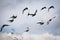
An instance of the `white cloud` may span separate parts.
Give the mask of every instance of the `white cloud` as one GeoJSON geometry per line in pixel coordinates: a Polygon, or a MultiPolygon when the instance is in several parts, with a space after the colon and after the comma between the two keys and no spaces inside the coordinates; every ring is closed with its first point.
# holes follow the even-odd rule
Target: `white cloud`
{"type": "Polygon", "coordinates": [[[19,35],[8,33],[9,34],[5,33],[1,33],[3,34],[0,34],[0,40],[10,40],[8,39],[13,40],[17,40],[21,39],[21,36],[19,35]]]}
{"type": "Polygon", "coordinates": [[[0,40],[21,40],[19,39],[28,40],[60,40],[60,36],[56,36],[52,34],[47,33],[41,34],[35,34],[23,33],[21,37],[21,35],[14,34],[8,33],[10,34],[5,33],[1,33],[3,34],[0,34],[0,40]]]}

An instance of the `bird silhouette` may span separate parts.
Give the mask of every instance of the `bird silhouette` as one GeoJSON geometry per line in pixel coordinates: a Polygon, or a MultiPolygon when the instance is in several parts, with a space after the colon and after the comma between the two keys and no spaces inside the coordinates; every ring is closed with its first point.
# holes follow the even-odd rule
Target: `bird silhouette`
{"type": "Polygon", "coordinates": [[[7,20],[12,23],[14,20],[15,19],[10,19],[12,20],[7,20]]]}
{"type": "Polygon", "coordinates": [[[38,22],[37,24],[43,25],[45,23],[43,22],[38,22]]]}
{"type": "Polygon", "coordinates": [[[8,24],[4,24],[4,26],[3,24],[0,30],[0,33],[2,31],[5,26],[10,26],[8,24]]]}
{"type": "Polygon", "coordinates": [[[10,29],[12,30],[11,34],[14,34],[15,29],[14,31],[14,29],[10,29]]]}
{"type": "Polygon", "coordinates": [[[55,7],[54,6],[50,6],[48,9],[48,12],[52,7],[54,10],[55,7]]]}
{"type": "Polygon", "coordinates": [[[28,7],[27,7],[23,9],[22,14],[23,14],[25,10],[28,10],[28,7]]]}
{"type": "Polygon", "coordinates": [[[33,17],[36,15],[37,11],[37,9],[34,14],[30,14],[28,12],[28,16],[31,15],[33,17]]]}
{"type": "Polygon", "coordinates": [[[56,16],[52,18],[47,21],[47,25],[53,20],[56,16]]]}
{"type": "Polygon", "coordinates": [[[46,9],[46,7],[42,7],[41,10],[46,9]]]}
{"type": "Polygon", "coordinates": [[[29,27],[28,26],[26,32],[30,31],[29,30],[29,27]]]}
{"type": "Polygon", "coordinates": [[[13,15],[12,17],[9,17],[14,19],[18,17],[13,15]]]}

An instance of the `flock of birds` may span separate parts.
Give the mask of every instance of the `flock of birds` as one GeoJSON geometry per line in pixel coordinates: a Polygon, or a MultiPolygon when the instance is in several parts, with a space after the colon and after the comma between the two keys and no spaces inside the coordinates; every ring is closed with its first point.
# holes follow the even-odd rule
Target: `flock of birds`
{"type": "MultiPolygon", "coordinates": [[[[13,22],[14,22],[14,20],[18,17],[14,15],[11,17],[9,17],[13,19],[9,20],[7,21],[11,23],[13,22]]],[[[32,14],[28,13],[28,16],[32,16],[32,17],[36,16],[37,10],[35,10],[34,14],[32,14]]],[[[7,24],[5,24],[1,26],[3,27],[0,28],[0,32],[2,32],[3,28],[6,26],[11,26],[7,24]]],[[[56,16],[52,18],[47,21],[47,25],[53,20],[56,16]]],[[[27,7],[22,10],[22,14],[24,14],[25,11],[28,10],[28,7],[27,7]]],[[[50,9],[53,8],[54,10],[55,7],[54,6],[50,6],[48,9],[48,13],[50,9]]],[[[37,24],[43,25],[45,23],[43,22],[37,22],[37,24]]],[[[46,8],[46,7],[42,7],[41,10],[47,9],[46,8]]],[[[28,32],[29,31],[29,27],[26,28],[28,29],[24,32],[28,32]]]]}

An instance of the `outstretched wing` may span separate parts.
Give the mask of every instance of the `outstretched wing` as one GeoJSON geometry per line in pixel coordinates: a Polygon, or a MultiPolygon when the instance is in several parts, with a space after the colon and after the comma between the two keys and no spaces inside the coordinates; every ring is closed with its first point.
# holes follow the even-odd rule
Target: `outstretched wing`
{"type": "Polygon", "coordinates": [[[5,26],[10,26],[6,24],[2,25],[2,26],[0,30],[0,33],[2,31],[5,26]]]}
{"type": "Polygon", "coordinates": [[[18,17],[13,15],[12,17],[9,17],[14,19],[18,17]]]}
{"type": "Polygon", "coordinates": [[[13,18],[12,20],[8,20],[9,22],[13,22],[14,20],[13,18]]]}
{"type": "Polygon", "coordinates": [[[43,22],[38,22],[37,24],[43,25],[45,23],[43,22]]]}
{"type": "Polygon", "coordinates": [[[23,9],[22,14],[23,14],[25,10],[28,10],[28,7],[27,7],[23,9]]]}
{"type": "Polygon", "coordinates": [[[48,12],[52,7],[54,10],[54,6],[50,6],[48,9],[48,12]]]}
{"type": "Polygon", "coordinates": [[[46,9],[46,7],[42,7],[41,10],[46,9]]]}

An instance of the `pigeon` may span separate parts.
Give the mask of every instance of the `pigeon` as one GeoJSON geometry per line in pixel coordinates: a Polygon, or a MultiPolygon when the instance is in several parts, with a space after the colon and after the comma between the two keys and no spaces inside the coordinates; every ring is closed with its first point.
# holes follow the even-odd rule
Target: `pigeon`
{"type": "Polygon", "coordinates": [[[50,6],[48,9],[48,12],[52,7],[54,10],[55,7],[54,6],[50,6]]]}
{"type": "Polygon", "coordinates": [[[30,14],[28,12],[28,16],[31,15],[33,17],[36,15],[37,11],[37,9],[34,14],[30,14]]]}
{"type": "Polygon", "coordinates": [[[13,18],[12,20],[7,20],[12,23],[14,20],[13,18]]]}
{"type": "Polygon", "coordinates": [[[43,25],[45,23],[43,22],[38,22],[37,24],[43,25]]]}
{"type": "Polygon", "coordinates": [[[47,25],[53,20],[56,16],[52,18],[47,21],[47,25]]]}
{"type": "Polygon", "coordinates": [[[28,10],[28,7],[27,7],[23,9],[22,14],[23,14],[25,10],[28,10]]]}
{"type": "Polygon", "coordinates": [[[9,17],[14,19],[18,17],[13,15],[12,17],[9,17]]]}
{"type": "Polygon", "coordinates": [[[0,32],[2,31],[5,26],[10,26],[7,24],[3,24],[5,25],[2,25],[0,32]]]}
{"type": "Polygon", "coordinates": [[[10,29],[12,30],[11,34],[14,34],[15,29],[14,31],[14,29],[10,29]]]}
{"type": "Polygon", "coordinates": [[[46,7],[44,7],[40,10],[46,9],[46,7]]]}
{"type": "Polygon", "coordinates": [[[29,30],[29,27],[28,26],[26,32],[30,31],[29,30]]]}

